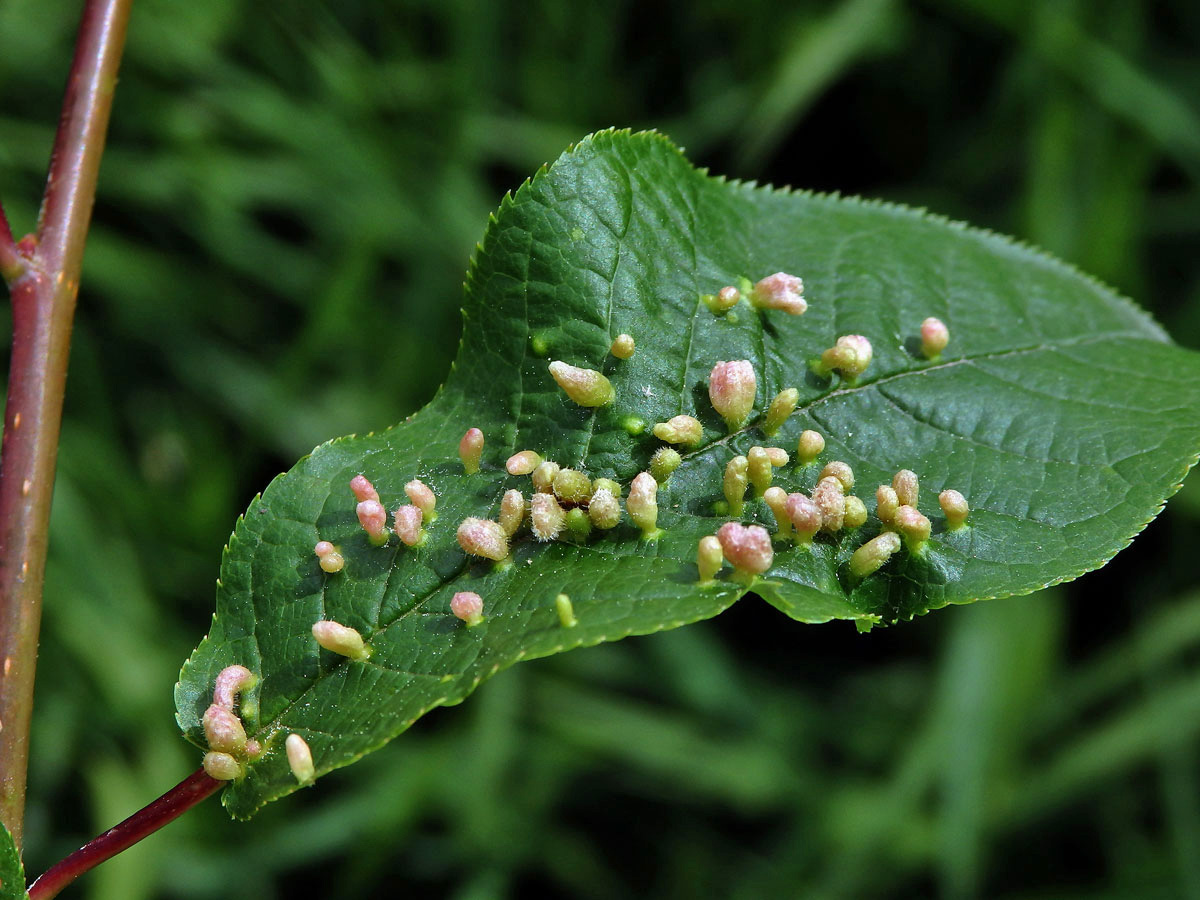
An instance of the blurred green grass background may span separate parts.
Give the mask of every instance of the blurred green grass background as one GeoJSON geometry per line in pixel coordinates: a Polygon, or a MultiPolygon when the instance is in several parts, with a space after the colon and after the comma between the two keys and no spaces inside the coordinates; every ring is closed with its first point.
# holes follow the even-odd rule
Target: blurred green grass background
{"type": "MultiPolygon", "coordinates": [[[[1140,300],[1187,346],[1200,347],[1200,11],[1193,1],[961,0],[558,2],[137,0],[80,296],[57,484],[37,696],[25,862],[33,874],[161,793],[200,762],[174,726],[171,690],[180,664],[208,626],[220,551],[237,515],[270,478],[327,437],[389,426],[427,401],[445,374],[458,341],[460,285],[469,255],[499,197],[584,134],[609,125],[660,128],[718,174],[909,202],[1039,243],[1140,300]]],[[[212,802],[76,884],[70,896],[107,900],[309,897],[848,898],[1200,898],[1200,594],[1193,571],[1200,526],[1200,489],[1188,489],[1105,573],[1035,596],[946,611],[864,636],[845,624],[806,628],[749,599],[715,622],[518,666],[487,684],[461,708],[436,711],[387,748],[240,825],[212,802]]],[[[0,6],[0,189],[15,230],[32,229],[80,4],[63,0],[8,0],[0,6]]]]}

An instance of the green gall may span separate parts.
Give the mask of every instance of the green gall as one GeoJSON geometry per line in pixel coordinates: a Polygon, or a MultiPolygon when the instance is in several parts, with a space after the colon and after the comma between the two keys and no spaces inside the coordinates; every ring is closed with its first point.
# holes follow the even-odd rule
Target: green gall
{"type": "Polygon", "coordinates": [[[591,479],[585,474],[576,470],[564,468],[555,473],[552,483],[553,493],[563,502],[571,504],[579,504],[586,503],[592,494],[591,479]]]}
{"type": "Polygon", "coordinates": [[[646,425],[644,420],[635,416],[626,416],[621,418],[620,425],[630,436],[638,436],[644,432],[646,425]]]}
{"type": "Polygon", "coordinates": [[[825,440],[821,434],[813,430],[804,430],[800,436],[797,449],[797,454],[800,464],[805,465],[812,463],[825,449],[825,440]]]}
{"type": "Polygon", "coordinates": [[[764,500],[776,519],[777,527],[777,534],[782,538],[790,537],[792,526],[786,507],[787,499],[787,493],[781,488],[777,486],[771,486],[763,494],[764,500]]]}
{"type": "Polygon", "coordinates": [[[658,423],[653,427],[653,434],[658,438],[668,443],[690,446],[698,445],[703,440],[703,426],[696,418],[686,415],[677,415],[666,422],[658,423]]]}
{"type": "Polygon", "coordinates": [[[619,482],[608,478],[596,478],[592,483],[593,497],[596,492],[602,490],[606,490],[614,497],[619,498],[623,496],[623,489],[619,482]]]}
{"type": "Polygon", "coordinates": [[[799,405],[799,391],[795,388],[789,388],[780,392],[772,401],[768,408],[762,427],[764,434],[768,437],[772,437],[786,421],[799,405]]]}
{"type": "Polygon", "coordinates": [[[314,547],[314,552],[318,559],[318,564],[323,571],[331,574],[340,572],[344,566],[344,558],[331,542],[325,541],[319,541],[314,547]]]}
{"type": "Polygon", "coordinates": [[[856,577],[863,578],[875,572],[887,562],[890,557],[900,549],[901,543],[900,537],[894,532],[888,531],[880,534],[857,549],[852,556],[849,565],[850,572],[856,577]]]}
{"type": "Polygon", "coordinates": [[[468,628],[475,627],[483,621],[483,601],[481,596],[474,592],[464,591],[455,593],[452,597],[450,603],[450,609],[453,615],[465,623],[468,628]]]}
{"type": "Polygon", "coordinates": [[[942,511],[946,518],[948,530],[956,530],[963,527],[969,514],[969,506],[964,496],[956,490],[949,489],[941,492],[938,498],[942,511]]]}
{"type": "Polygon", "coordinates": [[[241,763],[231,755],[225,752],[217,751],[210,751],[203,757],[203,769],[212,778],[219,781],[231,781],[239,779],[244,775],[244,769],[241,763]]]}
{"type": "Polygon", "coordinates": [[[748,484],[748,460],[746,456],[737,456],[728,462],[725,470],[723,482],[723,492],[728,505],[728,514],[735,517],[740,517],[743,511],[744,499],[748,484]]]}
{"type": "Polygon", "coordinates": [[[742,295],[738,288],[733,286],[725,286],[715,294],[702,295],[701,300],[714,315],[723,315],[739,303],[742,295]]]}
{"type": "Polygon", "coordinates": [[[719,361],[711,371],[709,382],[709,395],[714,408],[725,420],[730,432],[737,431],[744,424],[753,408],[757,385],[756,375],[750,361],[746,360],[729,361],[719,361]]]}
{"type": "Polygon", "coordinates": [[[626,510],[630,518],[641,531],[644,539],[651,539],[658,536],[657,520],[658,512],[657,497],[658,483],[649,472],[641,472],[633,479],[626,504],[626,510]]]}
{"type": "Polygon", "coordinates": [[[568,595],[563,592],[555,596],[555,606],[557,615],[561,626],[565,628],[575,628],[578,622],[573,609],[573,605],[568,595]]]}
{"type": "Polygon", "coordinates": [[[366,646],[360,633],[355,629],[332,620],[318,620],[311,628],[313,636],[322,648],[354,660],[366,660],[371,654],[371,648],[366,646]]]}
{"type": "Polygon", "coordinates": [[[299,734],[291,733],[285,740],[285,751],[290,771],[300,785],[304,786],[312,783],[315,779],[315,768],[310,747],[306,741],[299,734]]]}
{"type": "Polygon", "coordinates": [[[901,505],[894,516],[894,524],[896,529],[904,539],[905,547],[912,553],[920,553],[931,534],[931,521],[912,506],[901,505]]]}
{"type": "Polygon", "coordinates": [[[509,538],[517,532],[525,519],[527,507],[522,493],[515,489],[510,489],[503,495],[498,519],[501,527],[509,538]]]}
{"type": "Polygon", "coordinates": [[[747,455],[748,465],[748,478],[758,495],[763,495],[772,482],[773,468],[770,457],[764,447],[755,446],[750,449],[747,455]]]}
{"type": "Polygon", "coordinates": [[[611,529],[619,523],[621,514],[620,501],[606,488],[601,488],[593,492],[588,511],[589,517],[596,527],[602,529],[611,529]]]}
{"type": "Polygon", "coordinates": [[[635,353],[635,342],[633,337],[626,333],[622,333],[615,338],[612,343],[610,349],[610,353],[615,357],[622,360],[627,360],[635,353]]]}
{"type": "Polygon", "coordinates": [[[535,491],[541,493],[553,493],[553,483],[560,470],[560,466],[555,462],[547,460],[541,463],[532,473],[532,481],[535,491]]]}
{"type": "Polygon", "coordinates": [[[948,328],[939,318],[929,317],[923,321],[920,330],[922,353],[928,359],[936,359],[948,344],[949,338],[948,328]]]}
{"type": "Polygon", "coordinates": [[[572,366],[562,361],[554,361],[549,364],[549,370],[554,379],[571,400],[583,407],[598,407],[612,403],[615,398],[615,392],[609,380],[601,373],[595,370],[572,366]]]}
{"type": "Polygon", "coordinates": [[[868,513],[865,505],[859,497],[852,495],[845,496],[843,524],[847,528],[856,528],[864,525],[868,517],[868,513]]]}
{"type": "Polygon", "coordinates": [[[670,447],[661,447],[653,455],[650,461],[649,470],[654,479],[660,484],[666,483],[672,473],[678,468],[682,461],[680,454],[670,447]]]}
{"type": "Polygon", "coordinates": [[[885,527],[891,527],[897,510],[901,504],[894,488],[888,485],[882,485],[877,488],[876,495],[876,516],[885,527]]]}
{"type": "Polygon", "coordinates": [[[781,467],[786,465],[789,461],[789,454],[781,448],[777,447],[766,447],[764,449],[770,462],[773,467],[781,467]]]}
{"type": "Polygon", "coordinates": [[[585,542],[590,535],[593,527],[588,511],[577,507],[566,511],[564,523],[567,536],[577,542],[585,542]]]}
{"type": "Polygon", "coordinates": [[[848,464],[842,461],[836,460],[826,464],[820,472],[819,479],[830,477],[836,478],[842,485],[847,492],[854,487],[855,481],[853,470],[848,464]]]}
{"type": "Polygon", "coordinates": [[[719,538],[711,535],[703,537],[699,540],[696,559],[700,585],[709,585],[713,583],[715,576],[723,566],[724,556],[719,538]]]}

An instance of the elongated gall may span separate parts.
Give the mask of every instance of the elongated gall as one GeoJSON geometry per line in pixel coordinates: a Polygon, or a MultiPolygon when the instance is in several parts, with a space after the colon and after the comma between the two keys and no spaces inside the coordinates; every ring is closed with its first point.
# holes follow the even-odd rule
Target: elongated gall
{"type": "Polygon", "coordinates": [[[314,552],[318,558],[318,564],[323,571],[331,574],[341,571],[344,566],[345,559],[330,541],[319,541],[314,547],[314,552]]]}
{"type": "Polygon", "coordinates": [[[690,446],[698,445],[702,441],[703,435],[703,428],[698,419],[688,415],[677,415],[665,422],[657,423],[653,428],[653,434],[660,439],[669,443],[690,446]]]}
{"type": "Polygon", "coordinates": [[[527,509],[525,500],[521,492],[515,489],[507,490],[502,498],[499,516],[499,523],[506,535],[510,537],[518,531],[525,518],[527,509]]]}
{"type": "Polygon", "coordinates": [[[358,502],[369,500],[380,501],[379,495],[370,481],[364,476],[360,474],[353,477],[350,482],[350,488],[358,502]]]}
{"type": "Polygon", "coordinates": [[[893,523],[895,514],[901,504],[894,488],[888,485],[880,485],[876,492],[876,515],[885,527],[891,527],[893,523]]]}
{"type": "Polygon", "coordinates": [[[610,381],[601,373],[595,370],[577,367],[558,360],[549,363],[549,370],[554,379],[571,400],[583,407],[599,407],[613,402],[615,393],[610,381]]]}
{"type": "Polygon", "coordinates": [[[405,484],[404,489],[406,495],[411,503],[422,512],[424,521],[432,521],[436,516],[436,507],[437,499],[432,489],[423,482],[417,479],[413,479],[405,484]]]}
{"type": "Polygon", "coordinates": [[[765,448],[758,446],[750,448],[747,455],[748,465],[748,477],[756,492],[760,495],[764,494],[766,490],[770,485],[772,480],[773,468],[770,457],[765,448]]]}
{"type": "Polygon", "coordinates": [[[876,571],[885,564],[890,557],[900,549],[901,543],[900,537],[894,532],[888,531],[880,534],[857,549],[852,556],[849,565],[850,573],[859,578],[864,578],[876,571]]]}
{"type": "Polygon", "coordinates": [[[731,432],[738,430],[745,422],[753,408],[757,386],[756,374],[750,361],[746,360],[729,361],[719,361],[710,372],[709,389],[710,399],[715,409],[724,419],[731,432]]]}
{"type": "Polygon", "coordinates": [[[450,609],[452,614],[464,622],[467,627],[473,627],[483,622],[483,601],[481,596],[476,592],[462,591],[454,594],[450,602],[450,609]]]}
{"type": "Polygon", "coordinates": [[[458,527],[456,535],[461,548],[468,554],[498,561],[506,559],[509,551],[507,534],[498,522],[472,517],[467,517],[458,527]]]}
{"type": "Polygon", "coordinates": [[[365,500],[358,503],[356,507],[356,514],[359,522],[372,544],[380,546],[387,542],[387,515],[386,511],[380,502],[375,500],[365,500]]]}
{"type": "Polygon", "coordinates": [[[620,504],[616,497],[606,488],[601,488],[593,493],[588,510],[590,519],[597,528],[604,529],[611,529],[619,523],[621,514],[620,504]]]}
{"type": "Polygon", "coordinates": [[[825,447],[825,440],[821,434],[813,430],[806,430],[801,433],[798,441],[797,454],[798,460],[802,465],[806,465],[814,461],[823,451],[825,447]]]}
{"type": "Polygon", "coordinates": [[[790,518],[787,511],[787,493],[781,488],[777,486],[771,486],[763,494],[764,500],[772,512],[776,520],[778,534],[782,539],[790,536],[792,529],[790,518]]]}
{"type": "Polygon", "coordinates": [[[371,654],[371,648],[366,646],[360,633],[355,629],[332,620],[319,620],[312,625],[312,633],[318,644],[323,648],[354,660],[366,660],[371,654]]]}
{"type": "Polygon", "coordinates": [[[659,484],[665,483],[682,462],[682,458],[677,451],[669,447],[660,447],[653,455],[650,461],[649,470],[652,475],[659,484]]]}
{"type": "Polygon", "coordinates": [[[424,515],[418,507],[406,504],[399,507],[393,513],[394,520],[393,529],[402,542],[409,547],[416,546],[421,543],[424,537],[424,531],[423,527],[424,515]]]}
{"type": "Polygon", "coordinates": [[[553,493],[554,480],[561,468],[556,462],[548,460],[541,463],[532,473],[531,478],[535,491],[541,493],[553,493]]]}
{"type": "Polygon", "coordinates": [[[240,762],[228,753],[220,751],[210,751],[203,757],[203,769],[212,778],[219,781],[232,781],[241,778],[244,774],[244,768],[240,762]]]}
{"type": "Polygon", "coordinates": [[[699,539],[697,553],[697,566],[699,573],[699,584],[704,585],[712,584],[716,575],[720,570],[724,562],[724,556],[721,544],[717,537],[710,535],[699,539]]]}
{"type": "Polygon", "coordinates": [[[825,477],[819,481],[812,494],[812,498],[822,513],[822,526],[826,531],[835,532],[840,531],[844,524],[845,499],[844,487],[839,479],[832,477],[825,477]]]}
{"type": "Polygon", "coordinates": [[[307,785],[315,781],[315,768],[311,750],[307,742],[299,734],[290,733],[285,740],[285,751],[288,764],[292,774],[300,785],[307,785]]]}
{"type": "Polygon", "coordinates": [[[956,490],[950,489],[941,492],[938,497],[939,503],[947,522],[947,529],[956,530],[964,525],[969,514],[969,506],[964,496],[956,490]]]}
{"type": "Polygon", "coordinates": [[[915,508],[918,502],[919,490],[919,480],[915,472],[903,468],[895,474],[892,485],[900,505],[907,505],[915,508]]]}
{"type": "Polygon", "coordinates": [[[626,509],[630,518],[641,531],[644,538],[652,538],[658,534],[657,523],[658,510],[657,499],[658,484],[650,472],[641,472],[633,480],[626,503],[626,509]]]}
{"type": "Polygon", "coordinates": [[[547,493],[537,493],[531,498],[530,515],[532,532],[537,540],[542,542],[554,540],[560,535],[564,527],[566,514],[554,495],[547,493]]]}
{"type": "Polygon", "coordinates": [[[799,398],[799,391],[795,388],[788,388],[778,393],[769,406],[762,426],[764,434],[768,437],[772,437],[786,421],[798,406],[799,398]]]}
{"type": "Polygon", "coordinates": [[[785,507],[787,514],[792,525],[797,543],[804,544],[810,543],[812,538],[821,528],[824,522],[824,518],[821,509],[813,499],[801,493],[792,493],[787,496],[785,507]]]}
{"type": "Polygon", "coordinates": [[[865,504],[859,497],[852,495],[845,496],[843,524],[847,528],[856,528],[865,524],[868,514],[865,504]]]}
{"type": "Polygon", "coordinates": [[[556,473],[552,482],[553,493],[563,502],[570,504],[581,504],[587,502],[592,493],[591,480],[586,474],[576,470],[563,468],[556,473]]]}
{"type": "Polygon", "coordinates": [[[744,526],[736,522],[726,522],[716,532],[724,556],[736,570],[744,574],[757,575],[766,572],[773,562],[773,550],[769,534],[765,529],[757,525],[744,526]]]}
{"type": "Polygon", "coordinates": [[[510,456],[506,462],[506,470],[510,475],[519,476],[531,474],[542,462],[542,457],[536,452],[532,450],[522,450],[510,456]]]}
{"type": "Polygon", "coordinates": [[[624,360],[628,359],[634,355],[635,349],[635,342],[633,337],[626,333],[622,333],[614,339],[610,348],[611,354],[616,358],[624,360]]]}
{"type": "Polygon", "coordinates": [[[930,317],[923,320],[920,331],[923,356],[933,360],[938,357],[948,344],[949,338],[949,332],[947,326],[939,319],[935,317],[930,317]]]}
{"type": "Polygon", "coordinates": [[[459,455],[464,467],[465,474],[472,475],[479,471],[485,441],[483,432],[478,428],[473,427],[467,430],[460,441],[459,448],[459,455]]]}
{"type": "Polygon", "coordinates": [[[209,749],[237,755],[244,753],[247,741],[247,736],[240,718],[224,706],[213,703],[206,711],[202,719],[202,723],[209,749]]]}
{"type": "Polygon", "coordinates": [[[736,456],[728,462],[725,470],[723,482],[723,493],[729,507],[729,514],[736,517],[742,514],[744,499],[748,484],[748,460],[746,456],[736,456]]]}
{"type": "Polygon", "coordinates": [[[216,678],[213,697],[213,703],[230,710],[234,708],[239,694],[249,690],[257,683],[257,677],[247,668],[241,665],[233,665],[223,668],[216,678]]]}
{"type": "Polygon", "coordinates": [[[564,593],[556,594],[555,601],[555,608],[561,626],[565,628],[573,628],[577,626],[578,622],[569,596],[564,593]]]}
{"type": "Polygon", "coordinates": [[[912,553],[919,553],[931,534],[931,521],[912,506],[901,505],[894,516],[894,524],[896,529],[904,539],[905,546],[912,553]]]}
{"type": "Polygon", "coordinates": [[[842,483],[844,489],[849,492],[854,486],[855,480],[852,468],[845,462],[838,460],[834,460],[826,464],[820,472],[819,479],[829,477],[833,477],[842,483]]]}
{"type": "Polygon", "coordinates": [[[758,281],[750,292],[749,299],[754,306],[764,309],[776,309],[795,315],[802,315],[807,309],[807,303],[802,295],[803,283],[801,278],[782,272],[778,272],[758,281]]]}

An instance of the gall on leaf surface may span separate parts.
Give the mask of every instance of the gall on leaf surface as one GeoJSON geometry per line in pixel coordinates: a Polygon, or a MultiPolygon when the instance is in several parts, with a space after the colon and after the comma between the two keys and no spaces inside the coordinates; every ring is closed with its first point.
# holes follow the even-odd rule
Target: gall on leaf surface
{"type": "MultiPolygon", "coordinates": [[[[1027,593],[1098,568],[1131,540],[1173,494],[1200,450],[1200,355],[1178,348],[1139,308],[1068,265],[1006,238],[900,206],[756,187],[707,176],[660,135],[604,132],[585,139],[503,201],[469,266],[459,356],[442,391],[411,420],[381,433],[330,440],[271,483],[239,520],[223,557],[212,629],[183,668],[176,690],[179,726],[200,747],[215,675],[226,665],[242,663],[261,677],[238,711],[264,751],[222,795],[231,814],[242,818],[297,787],[283,750],[287,734],[298,733],[311,747],[318,776],[381,746],[434,707],[461,702],[483,679],[520,660],[706,620],[752,591],[800,623],[852,620],[861,628],[900,621],[949,604],[1027,593]],[[661,443],[629,422],[662,423],[680,414],[699,419],[704,435],[658,492],[658,536],[646,541],[628,518],[579,542],[539,543],[519,531],[507,566],[467,557],[454,537],[465,517],[496,518],[506,489],[532,490],[528,476],[508,475],[505,460],[528,447],[558,464],[629,485],[661,443]],[[822,464],[839,459],[852,466],[869,521],[800,547],[776,539],[772,566],[749,587],[732,580],[727,566],[712,585],[698,586],[697,541],[717,531],[725,466],[758,444],[792,452],[808,428],[825,436],[816,466],[793,461],[772,474],[787,493],[812,491],[822,464]],[[903,468],[920,474],[920,510],[932,521],[932,536],[918,556],[902,550],[866,579],[849,572],[852,553],[879,532],[874,492],[903,468]],[[404,484],[418,477],[437,494],[438,514],[421,546],[373,546],[357,522],[350,478],[366,473],[389,510],[404,499],[404,484]],[[802,317],[741,304],[717,317],[703,296],[779,271],[801,275],[809,308],[802,317]],[[759,383],[755,410],[733,435],[710,403],[707,378],[717,360],[751,360],[759,383]],[[854,382],[816,376],[810,363],[843,334],[866,335],[875,352],[869,368],[854,382]],[[614,402],[589,409],[567,400],[547,369],[554,358],[604,373],[614,389],[614,402]],[[310,630],[319,619],[336,620],[360,631],[373,653],[360,662],[319,649],[310,630]],[[768,441],[761,429],[768,400],[790,386],[800,392],[796,409],[768,441]],[[947,323],[955,337],[935,362],[921,353],[921,323],[932,315],[947,323]],[[945,489],[959,490],[971,504],[968,526],[949,532],[936,498],[945,489]],[[480,471],[466,476],[457,454],[460,437],[473,426],[487,435],[480,471]],[[487,609],[485,622],[468,629],[449,610],[458,591],[478,592],[487,609]],[[311,548],[330,540],[346,559],[341,572],[324,574],[311,548]],[[635,337],[638,353],[618,361],[608,351],[622,332],[635,337]],[[554,599],[568,594],[577,625],[564,629],[554,599]]],[[[776,531],[776,520],[763,498],[750,491],[740,521],[776,531]]]]}

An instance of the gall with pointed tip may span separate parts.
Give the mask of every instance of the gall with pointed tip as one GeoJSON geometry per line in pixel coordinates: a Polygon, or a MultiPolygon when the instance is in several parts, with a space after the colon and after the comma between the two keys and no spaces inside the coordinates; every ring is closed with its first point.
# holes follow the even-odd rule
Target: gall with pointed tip
{"type": "Polygon", "coordinates": [[[615,398],[615,392],[609,380],[601,373],[595,370],[572,366],[560,360],[549,363],[549,371],[556,382],[572,401],[583,407],[597,407],[612,403],[615,398]]]}

